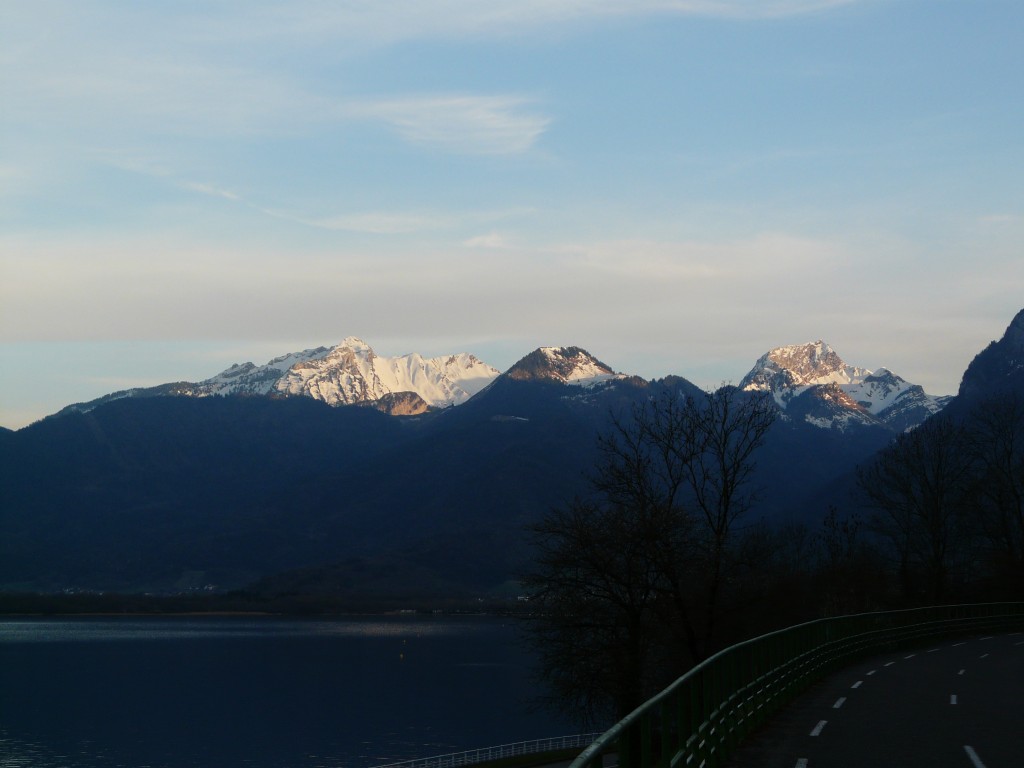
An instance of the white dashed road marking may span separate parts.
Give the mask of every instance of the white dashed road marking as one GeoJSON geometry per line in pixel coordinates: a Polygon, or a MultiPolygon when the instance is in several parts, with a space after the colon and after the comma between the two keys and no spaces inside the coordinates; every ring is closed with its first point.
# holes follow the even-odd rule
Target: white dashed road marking
{"type": "Polygon", "coordinates": [[[964,749],[974,768],[986,768],[985,764],[981,760],[973,748],[965,744],[964,749]]]}
{"type": "MultiPolygon", "coordinates": [[[[987,768],[971,745],[964,745],[964,751],[974,768],[987,768]]],[[[828,720],[820,720],[809,733],[812,738],[820,735],[827,724],[828,720]]],[[[808,768],[809,762],[808,758],[798,758],[794,768],[808,768]]],[[[833,709],[841,709],[847,700],[845,696],[837,699],[832,706],[833,709]]],[[[861,678],[850,685],[850,689],[859,689],[865,681],[861,678]]],[[[950,694],[950,705],[958,705],[958,694],[950,694]]],[[[942,646],[927,650],[927,653],[935,653],[942,650],[942,646]]],[[[874,676],[878,670],[874,669],[866,672],[864,676],[874,676]]],[[[913,658],[918,654],[911,653],[903,657],[906,661],[913,658]]],[[[965,645],[967,641],[962,641],[954,644],[950,647],[957,647],[965,645]]],[[[895,665],[897,660],[887,662],[882,666],[887,667],[895,665]]],[[[966,672],[966,668],[961,668],[956,675],[963,676],[966,672]]],[[[986,653],[979,655],[980,660],[987,658],[990,654],[986,653]]],[[[1024,645],[1024,640],[1014,643],[1015,647],[1024,645]]],[[[990,640],[994,638],[990,635],[979,640],[990,640]]]]}

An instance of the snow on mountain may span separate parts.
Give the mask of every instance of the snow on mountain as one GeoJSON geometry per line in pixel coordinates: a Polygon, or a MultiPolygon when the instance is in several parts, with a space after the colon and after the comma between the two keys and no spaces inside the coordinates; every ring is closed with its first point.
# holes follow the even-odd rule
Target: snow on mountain
{"type": "Polygon", "coordinates": [[[769,392],[777,404],[792,417],[801,418],[819,426],[843,429],[853,424],[879,423],[897,431],[913,428],[928,416],[942,409],[950,398],[928,396],[920,386],[909,383],[886,368],[881,368],[876,372],[846,364],[828,344],[820,340],[811,343],[775,348],[762,356],[740,384],[741,389],[769,392]]]}
{"type": "Polygon", "coordinates": [[[626,378],[625,374],[619,374],[586,351],[578,347],[542,347],[522,358],[505,373],[511,378],[519,380],[551,380],[566,384],[584,387],[591,387],[615,379],[626,378]]]}
{"type": "Polygon", "coordinates": [[[367,343],[355,337],[348,337],[335,347],[322,347],[281,356],[260,367],[252,364],[236,365],[196,386],[197,394],[275,394],[311,397],[335,405],[369,402],[401,392],[413,392],[431,406],[445,407],[462,403],[500,374],[498,370],[465,353],[436,358],[425,358],[416,353],[395,357],[379,357],[367,343]]]}
{"type": "Polygon", "coordinates": [[[742,389],[770,392],[780,407],[785,408],[788,401],[811,386],[833,383],[843,385],[860,384],[871,372],[865,369],[847,365],[829,345],[820,340],[812,343],[780,347],[770,351],[757,360],[754,367],[740,383],[742,389]]]}
{"type": "Polygon", "coordinates": [[[257,366],[251,362],[234,365],[217,375],[196,384],[190,393],[197,396],[239,394],[266,395],[276,391],[279,381],[293,367],[327,355],[330,351],[326,346],[278,356],[262,366],[257,366]]]}
{"type": "Polygon", "coordinates": [[[308,349],[279,356],[260,366],[250,362],[233,365],[215,376],[199,382],[182,382],[116,392],[89,402],[70,405],[60,412],[85,412],[107,402],[126,397],[242,395],[263,396],[307,396],[333,405],[364,404],[398,415],[420,413],[430,407],[446,407],[463,403],[500,375],[499,371],[466,352],[432,359],[414,353],[396,357],[380,357],[361,339],[349,336],[336,346],[308,349]]]}

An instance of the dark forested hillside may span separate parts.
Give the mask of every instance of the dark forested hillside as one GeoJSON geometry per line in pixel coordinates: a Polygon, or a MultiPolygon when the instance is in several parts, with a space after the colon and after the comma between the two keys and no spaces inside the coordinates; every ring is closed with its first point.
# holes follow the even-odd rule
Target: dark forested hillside
{"type": "MultiPolygon", "coordinates": [[[[463,405],[410,417],[396,417],[358,406],[332,407],[308,398],[222,397],[160,397],[115,399],[85,413],[69,412],[0,436],[0,589],[53,590],[72,589],[173,592],[215,587],[222,590],[260,583],[261,589],[308,593],[472,595],[502,590],[530,561],[524,530],[548,510],[586,492],[598,434],[607,429],[611,414],[628,415],[634,404],[668,390],[699,398],[704,394],[687,380],[673,377],[651,382],[622,376],[592,387],[572,386],[550,378],[501,376],[463,405]]],[[[879,425],[824,430],[800,419],[778,418],[758,455],[754,484],[762,490],[748,518],[752,522],[819,521],[856,466],[892,439],[892,433],[879,425]]]]}

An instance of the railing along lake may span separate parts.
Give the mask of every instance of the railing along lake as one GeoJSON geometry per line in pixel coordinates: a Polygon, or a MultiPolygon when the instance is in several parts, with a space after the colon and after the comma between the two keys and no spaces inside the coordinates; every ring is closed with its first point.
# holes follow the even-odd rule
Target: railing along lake
{"type": "Polygon", "coordinates": [[[513,757],[582,748],[594,742],[601,734],[597,732],[567,736],[563,736],[532,740],[453,753],[424,758],[414,759],[373,767],[376,768],[456,768],[513,757]]]}

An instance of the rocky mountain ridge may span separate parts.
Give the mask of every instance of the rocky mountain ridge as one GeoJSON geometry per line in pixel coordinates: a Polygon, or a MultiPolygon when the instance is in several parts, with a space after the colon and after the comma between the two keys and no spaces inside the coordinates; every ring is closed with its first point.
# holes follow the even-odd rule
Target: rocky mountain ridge
{"type": "Polygon", "coordinates": [[[958,396],[963,399],[976,399],[984,396],[994,390],[1018,390],[1024,386],[1024,310],[1021,310],[1013,319],[1002,336],[998,341],[993,341],[972,360],[964,374],[959,390],[958,396]]]}
{"type": "MultiPolygon", "coordinates": [[[[587,391],[637,377],[618,372],[588,352],[577,346],[540,347],[519,360],[503,374],[467,352],[428,359],[414,352],[398,357],[379,357],[366,342],[350,336],[336,346],[312,348],[279,356],[260,367],[251,362],[236,364],[210,378],[196,383],[180,382],[114,393],[90,402],[68,406],[63,412],[84,411],[123,397],[242,395],[272,397],[308,397],[334,406],[365,405],[395,416],[421,415],[431,409],[460,406],[504,376],[517,381],[545,381],[578,386],[577,396],[586,397],[587,391]]],[[[950,398],[932,396],[887,369],[870,370],[848,364],[827,344],[821,340],[811,343],[778,347],[761,356],[739,385],[742,390],[769,392],[785,418],[799,419],[820,428],[843,430],[860,427],[878,427],[902,433],[943,408],[950,398]]]]}
{"type": "Polygon", "coordinates": [[[90,402],[73,405],[64,410],[87,411],[105,402],[123,397],[141,397],[170,395],[204,397],[218,395],[285,396],[304,396],[333,405],[369,405],[394,415],[413,415],[425,412],[429,408],[444,408],[463,403],[490,383],[500,372],[467,352],[427,359],[415,352],[397,357],[379,357],[365,341],[351,335],[334,347],[319,347],[282,355],[258,366],[251,362],[233,365],[213,377],[196,383],[184,382],[118,392],[90,402]]]}
{"type": "Polygon", "coordinates": [[[617,373],[609,366],[579,347],[541,347],[522,358],[506,372],[509,377],[518,380],[539,380],[544,379],[577,386],[591,386],[621,378],[626,378],[625,374],[617,373]]]}
{"type": "Polygon", "coordinates": [[[741,390],[768,392],[786,417],[801,419],[820,427],[844,430],[857,426],[880,425],[897,432],[912,428],[929,416],[943,409],[951,397],[929,395],[918,385],[913,385],[884,367],[875,372],[847,364],[826,342],[819,341],[776,348],[763,355],[740,383],[741,390]]]}

